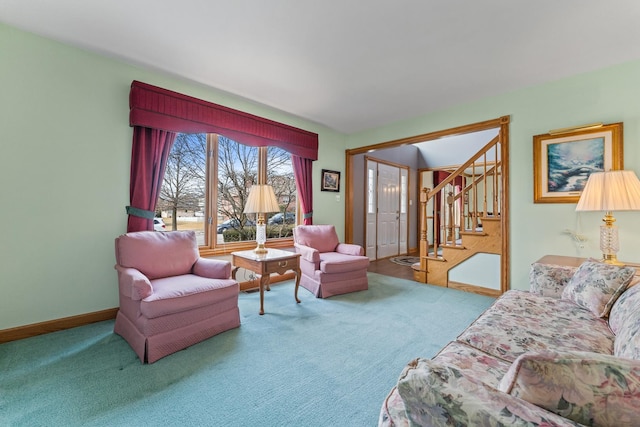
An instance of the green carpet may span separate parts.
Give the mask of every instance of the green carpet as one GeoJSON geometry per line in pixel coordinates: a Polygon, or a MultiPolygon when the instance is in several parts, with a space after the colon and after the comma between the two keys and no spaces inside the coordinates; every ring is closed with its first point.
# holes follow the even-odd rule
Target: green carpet
{"type": "Polygon", "coordinates": [[[259,293],[240,294],[241,326],[148,365],[142,365],[124,340],[112,332],[113,320],[0,345],[0,426],[376,426],[381,404],[407,362],[416,357],[431,357],[449,341],[453,339],[492,302],[491,298],[370,273],[369,290],[321,300],[301,288],[299,295],[302,303],[297,305],[293,298],[293,281],[275,285],[265,296],[265,316],[258,316],[259,293]]]}

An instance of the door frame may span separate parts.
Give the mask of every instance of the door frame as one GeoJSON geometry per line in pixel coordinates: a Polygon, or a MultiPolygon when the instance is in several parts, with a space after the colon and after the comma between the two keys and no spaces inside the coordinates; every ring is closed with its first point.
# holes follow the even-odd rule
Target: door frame
{"type": "Polygon", "coordinates": [[[376,163],[376,168],[375,187],[374,191],[375,211],[375,239],[373,252],[373,257],[369,250],[370,246],[369,238],[372,234],[369,229],[370,223],[368,210],[365,206],[363,223],[364,227],[364,241],[365,253],[370,259],[374,260],[381,259],[378,255],[379,240],[379,234],[377,229],[378,223],[379,201],[379,165],[383,165],[397,169],[398,173],[398,216],[397,220],[398,240],[397,244],[398,248],[398,255],[407,254],[409,249],[408,245],[409,229],[410,225],[409,220],[409,189],[411,184],[410,179],[410,168],[409,166],[387,161],[380,158],[364,155],[365,171],[364,187],[365,199],[365,205],[369,204],[368,177],[369,167],[369,163],[376,163]],[[405,179],[405,191],[403,194],[403,176],[405,179]]]}
{"type": "MultiPolygon", "coordinates": [[[[509,289],[510,275],[510,230],[509,177],[509,133],[510,115],[497,118],[409,137],[345,150],[345,242],[353,242],[354,226],[354,195],[356,191],[353,187],[354,156],[361,154],[374,152],[378,150],[396,147],[404,145],[435,140],[444,137],[476,132],[495,128],[499,128],[501,143],[501,164],[502,171],[501,178],[502,192],[501,196],[502,238],[501,273],[501,292],[505,293],[509,289]]],[[[412,226],[415,233],[419,233],[419,223],[412,226]]],[[[418,204],[414,203],[414,209],[418,204]]],[[[359,220],[358,225],[363,223],[359,220]]]]}

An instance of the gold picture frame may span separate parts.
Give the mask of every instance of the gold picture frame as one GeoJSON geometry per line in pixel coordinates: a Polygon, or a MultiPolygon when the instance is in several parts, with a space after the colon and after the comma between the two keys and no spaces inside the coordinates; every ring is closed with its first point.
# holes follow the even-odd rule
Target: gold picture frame
{"type": "Polygon", "coordinates": [[[623,169],[623,123],[618,123],[604,125],[598,124],[575,128],[562,129],[539,135],[533,136],[534,196],[534,203],[577,203],[588,177],[593,172],[623,169]]]}

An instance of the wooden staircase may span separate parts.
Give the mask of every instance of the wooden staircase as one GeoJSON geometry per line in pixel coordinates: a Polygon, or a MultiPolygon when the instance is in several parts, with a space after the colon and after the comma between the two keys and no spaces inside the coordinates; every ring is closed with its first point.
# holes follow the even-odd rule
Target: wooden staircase
{"type": "Polygon", "coordinates": [[[503,249],[502,231],[503,227],[500,202],[502,189],[499,135],[497,136],[454,171],[432,190],[423,187],[420,196],[420,262],[414,265],[414,280],[439,286],[449,287],[449,273],[451,269],[461,264],[478,253],[484,253],[502,255],[503,249]],[[437,197],[440,201],[440,209],[436,210],[437,203],[433,202],[437,197]],[[428,211],[427,206],[433,206],[432,212],[428,211]]]}

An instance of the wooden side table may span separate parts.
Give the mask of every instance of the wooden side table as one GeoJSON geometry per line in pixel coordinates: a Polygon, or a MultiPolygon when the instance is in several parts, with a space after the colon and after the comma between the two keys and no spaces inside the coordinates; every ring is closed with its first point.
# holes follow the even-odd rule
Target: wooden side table
{"type": "Polygon", "coordinates": [[[257,254],[252,250],[232,252],[232,263],[234,267],[232,271],[232,278],[236,280],[236,274],[239,268],[243,268],[252,271],[259,277],[260,305],[260,315],[264,315],[264,289],[270,290],[269,283],[271,273],[277,273],[281,275],[290,270],[294,272],[296,276],[294,296],[297,303],[301,302],[298,298],[298,291],[301,273],[299,259],[301,254],[297,253],[275,249],[268,249],[268,252],[264,254],[257,254]]]}
{"type": "MultiPolygon", "coordinates": [[[[541,264],[562,265],[560,266],[578,267],[584,262],[588,260],[588,258],[554,255],[546,255],[535,262],[541,264]]],[[[640,264],[634,263],[621,262],[626,265],[636,268],[637,272],[636,275],[640,274],[640,264]]]]}

